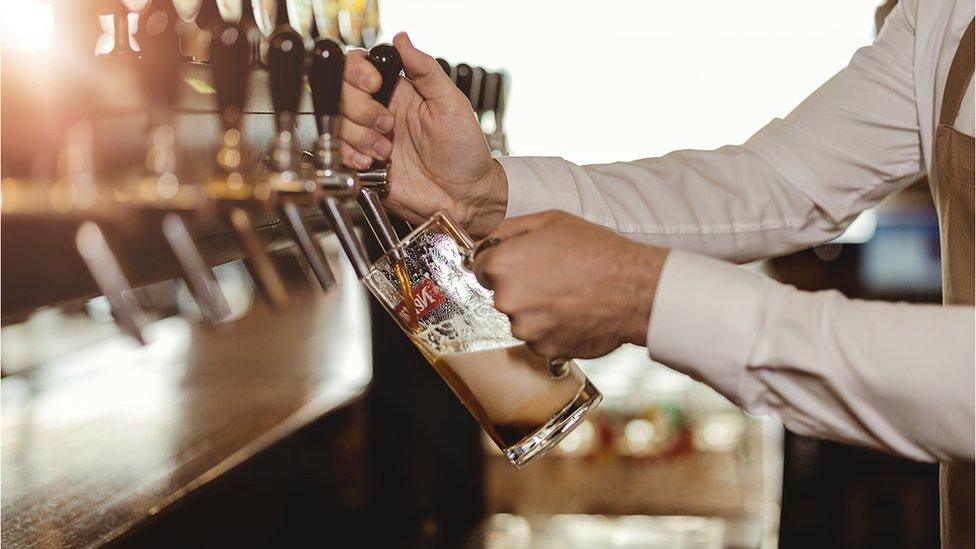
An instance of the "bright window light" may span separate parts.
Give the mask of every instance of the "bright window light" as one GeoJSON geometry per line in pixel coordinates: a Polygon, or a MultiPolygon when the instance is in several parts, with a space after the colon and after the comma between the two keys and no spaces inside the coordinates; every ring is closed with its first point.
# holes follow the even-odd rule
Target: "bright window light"
{"type": "Polygon", "coordinates": [[[622,0],[606,3],[559,0],[499,0],[489,3],[472,0],[416,0],[383,2],[384,40],[389,40],[396,31],[407,30],[418,47],[454,63],[462,62],[508,70],[513,78],[506,119],[511,154],[561,156],[579,163],[606,162],[661,155],[673,150],[687,148],[708,149],[741,142],[773,118],[782,116],[848,62],[855,49],[870,43],[874,34],[874,11],[881,0],[825,0],[817,3],[794,0],[751,0],[743,3],[724,0],[622,0]]]}
{"type": "Polygon", "coordinates": [[[54,10],[50,0],[0,0],[0,42],[4,48],[8,47],[28,51],[39,51],[48,49],[51,45],[54,32],[54,10]]]}

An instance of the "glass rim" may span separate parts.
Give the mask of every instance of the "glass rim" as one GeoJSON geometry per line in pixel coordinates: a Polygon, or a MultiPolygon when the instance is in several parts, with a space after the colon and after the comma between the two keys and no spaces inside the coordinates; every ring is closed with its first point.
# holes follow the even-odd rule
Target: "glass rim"
{"type": "Polygon", "coordinates": [[[369,277],[369,275],[378,270],[380,263],[384,261],[387,265],[391,265],[395,262],[391,257],[395,250],[403,251],[407,245],[437,222],[441,222],[447,225],[448,231],[457,240],[463,254],[465,248],[470,249],[474,247],[474,242],[471,238],[447,212],[446,210],[440,210],[436,212],[422,224],[416,227],[405,236],[399,239],[394,248],[385,252],[370,264],[370,271],[365,278],[369,277]]]}

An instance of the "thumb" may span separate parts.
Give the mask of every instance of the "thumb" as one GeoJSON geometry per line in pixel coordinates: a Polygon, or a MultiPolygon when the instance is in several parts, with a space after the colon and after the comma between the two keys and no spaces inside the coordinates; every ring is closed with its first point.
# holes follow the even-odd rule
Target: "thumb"
{"type": "Polygon", "coordinates": [[[456,89],[449,77],[443,70],[434,58],[418,49],[414,46],[405,32],[400,32],[393,38],[393,43],[400,55],[403,65],[404,73],[418,93],[423,99],[429,101],[446,100],[452,97],[456,89]]]}

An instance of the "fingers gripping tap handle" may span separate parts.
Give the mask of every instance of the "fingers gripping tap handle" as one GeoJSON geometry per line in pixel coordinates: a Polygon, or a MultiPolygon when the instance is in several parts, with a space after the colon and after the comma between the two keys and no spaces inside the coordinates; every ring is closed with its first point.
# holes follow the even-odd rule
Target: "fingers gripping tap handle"
{"type": "Polygon", "coordinates": [[[380,72],[382,83],[380,89],[372,95],[373,99],[385,106],[389,106],[399,76],[403,68],[402,61],[396,49],[391,44],[381,44],[372,48],[368,53],[366,57],[369,62],[380,72]]]}
{"type": "MultiPolygon", "coordinates": [[[[396,260],[402,259],[402,252],[397,245],[399,239],[382,205],[377,190],[364,187],[360,192],[359,201],[374,234],[384,250],[392,253],[396,260]]],[[[379,72],[382,80],[380,89],[371,97],[385,106],[389,106],[397,82],[403,67],[399,54],[391,44],[379,44],[369,51],[366,58],[379,72]]],[[[387,173],[385,167],[374,164],[367,176],[362,179],[371,183],[378,179],[380,189],[385,190],[388,184],[386,177],[387,173]]]]}

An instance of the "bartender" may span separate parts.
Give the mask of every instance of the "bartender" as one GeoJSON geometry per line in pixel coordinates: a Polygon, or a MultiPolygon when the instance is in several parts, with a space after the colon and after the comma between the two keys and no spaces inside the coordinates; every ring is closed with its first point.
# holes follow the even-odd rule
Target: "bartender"
{"type": "Polygon", "coordinates": [[[388,109],[369,98],[380,86],[380,76],[361,55],[348,60],[344,88],[343,154],[346,164],[364,170],[374,159],[391,161],[389,207],[414,224],[443,209],[490,246],[475,261],[476,276],[494,291],[496,307],[511,317],[513,334],[544,356],[590,358],[604,355],[624,343],[646,345],[653,358],[710,385],[750,413],[775,416],[794,432],[875,448],[917,460],[941,462],[943,546],[973,548],[974,366],[974,7],[971,0],[901,1],[889,16],[875,44],[858,50],[849,64],[783,119],[773,120],[743,144],[710,151],[677,151],[663,157],[581,167],[559,158],[492,158],[469,104],[432,57],[416,49],[403,32],[394,38],[406,72],[388,109]],[[851,300],[835,291],[803,292],[734,266],[827,242],[841,234],[857,215],[927,174],[939,215],[945,307],[851,300]]]}

